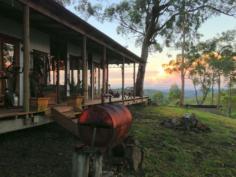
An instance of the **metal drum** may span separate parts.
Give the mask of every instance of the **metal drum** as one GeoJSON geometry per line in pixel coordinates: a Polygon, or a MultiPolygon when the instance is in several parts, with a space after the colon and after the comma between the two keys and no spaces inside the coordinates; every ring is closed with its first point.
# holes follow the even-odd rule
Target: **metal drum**
{"type": "Polygon", "coordinates": [[[79,136],[82,141],[87,145],[97,147],[110,147],[120,143],[123,139],[127,137],[129,129],[131,126],[132,120],[132,116],[130,112],[124,105],[112,104],[105,104],[103,105],[99,105],[93,106],[85,110],[80,117],[79,122],[79,136]]]}

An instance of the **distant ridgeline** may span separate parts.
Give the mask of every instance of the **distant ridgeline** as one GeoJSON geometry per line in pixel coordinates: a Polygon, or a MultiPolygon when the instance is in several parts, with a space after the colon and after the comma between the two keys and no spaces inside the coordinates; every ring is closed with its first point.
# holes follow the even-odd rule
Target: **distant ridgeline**
{"type": "MultiPolygon", "coordinates": [[[[149,96],[151,98],[157,91],[161,91],[166,97],[168,95],[169,89],[159,89],[161,90],[155,89],[144,89],[144,94],[145,96],[149,96]]],[[[195,95],[194,90],[185,90],[185,98],[193,98],[195,95]]]]}

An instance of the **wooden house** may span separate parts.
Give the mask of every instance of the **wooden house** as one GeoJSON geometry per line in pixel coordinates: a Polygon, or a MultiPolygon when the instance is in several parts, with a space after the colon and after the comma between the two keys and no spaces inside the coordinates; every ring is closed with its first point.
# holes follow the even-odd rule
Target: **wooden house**
{"type": "Polygon", "coordinates": [[[141,58],[122,46],[111,38],[87,23],[71,12],[53,0],[0,0],[0,133],[2,133],[44,124],[53,121],[45,116],[45,106],[52,107],[59,104],[80,104],[79,98],[82,102],[82,107],[109,102],[114,102],[124,104],[134,104],[147,102],[147,97],[136,97],[134,90],[131,97],[125,100],[124,89],[124,72],[126,63],[133,64],[134,71],[133,78],[134,83],[133,88],[135,88],[135,65],[142,64],[141,58]],[[109,95],[108,82],[108,66],[114,64],[121,65],[122,88],[121,97],[108,99],[109,95]]]}

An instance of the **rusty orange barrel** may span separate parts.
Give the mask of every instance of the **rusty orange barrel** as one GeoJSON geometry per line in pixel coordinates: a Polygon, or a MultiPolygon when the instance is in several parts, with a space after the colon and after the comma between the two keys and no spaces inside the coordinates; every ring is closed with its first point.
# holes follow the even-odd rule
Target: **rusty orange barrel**
{"type": "Polygon", "coordinates": [[[89,109],[84,110],[79,120],[79,136],[82,141],[86,144],[90,146],[99,147],[110,147],[120,143],[123,139],[127,137],[129,129],[130,129],[132,121],[132,116],[128,108],[123,105],[115,104],[106,104],[102,105],[98,105],[87,108],[89,109]]]}

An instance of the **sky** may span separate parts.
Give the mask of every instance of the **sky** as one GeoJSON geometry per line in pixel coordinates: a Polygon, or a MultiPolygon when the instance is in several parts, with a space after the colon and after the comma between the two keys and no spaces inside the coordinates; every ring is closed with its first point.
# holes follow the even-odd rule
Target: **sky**
{"type": "MultiPolygon", "coordinates": [[[[169,62],[173,58],[169,58],[167,55],[171,54],[174,58],[180,52],[175,49],[171,48],[164,48],[163,52],[161,53],[158,52],[150,54],[148,60],[145,77],[144,88],[147,89],[151,89],[164,90],[169,88],[173,84],[180,85],[180,78],[179,74],[173,74],[171,75],[164,72],[162,65],[169,62]]],[[[200,27],[199,31],[203,36],[203,40],[209,39],[214,37],[223,32],[229,30],[236,29],[236,18],[231,17],[223,15],[219,16],[213,17],[208,20],[200,27]]],[[[90,18],[85,20],[98,29],[118,42],[123,46],[127,48],[131,51],[140,56],[141,51],[140,47],[135,46],[135,40],[133,36],[128,36],[118,35],[116,30],[117,24],[113,22],[106,22],[102,23],[98,22],[95,18],[90,18]]],[[[109,68],[109,82],[112,88],[117,88],[121,86],[121,68],[109,68]]],[[[126,65],[125,70],[125,87],[129,87],[132,86],[133,80],[132,78],[133,66],[126,65]]],[[[194,89],[190,80],[186,79],[186,89],[194,89]]],[[[80,14],[71,6],[66,8],[70,9],[69,10],[78,15],[80,14]]]]}

